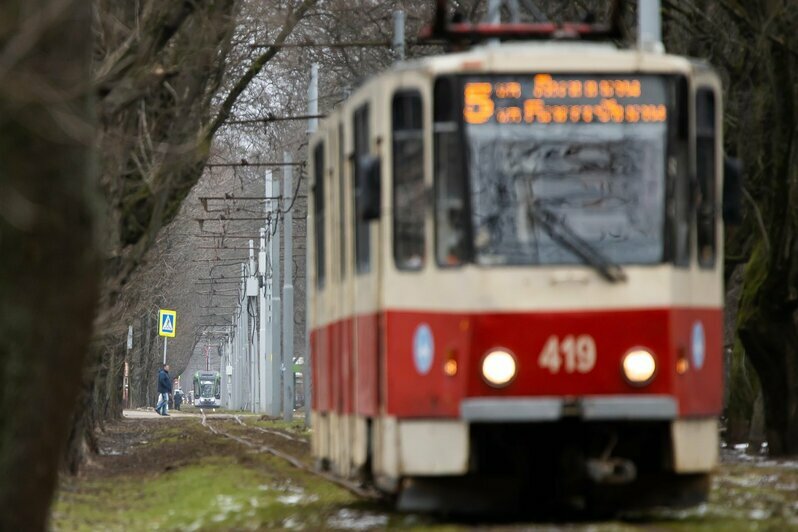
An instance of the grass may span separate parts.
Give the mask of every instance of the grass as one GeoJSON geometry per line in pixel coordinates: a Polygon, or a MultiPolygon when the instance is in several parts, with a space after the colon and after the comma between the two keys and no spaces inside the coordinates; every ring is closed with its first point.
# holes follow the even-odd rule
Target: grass
{"type": "Polygon", "coordinates": [[[304,475],[275,458],[255,455],[243,457],[212,457],[148,478],[122,478],[114,477],[83,482],[78,489],[63,488],[53,510],[52,528],[56,530],[194,530],[282,528],[287,524],[313,529],[323,525],[323,520],[338,508],[356,502],[349,493],[335,486],[304,475]]]}
{"type": "Polygon", "coordinates": [[[285,420],[255,420],[247,419],[245,424],[254,426],[285,431],[301,437],[309,438],[311,433],[310,429],[306,427],[303,420],[283,421],[285,420]]]}
{"type": "MultiPolygon", "coordinates": [[[[142,421],[136,430],[118,434],[114,447],[124,453],[99,457],[96,464],[81,477],[67,480],[62,486],[52,511],[51,528],[55,530],[197,530],[361,529],[393,529],[443,531],[472,529],[475,524],[397,513],[377,504],[363,502],[336,485],[298,469],[271,455],[254,453],[240,445],[212,434],[194,419],[168,422],[142,421]]],[[[798,466],[737,462],[720,466],[708,504],[685,511],[664,511],[626,517],[624,521],[561,523],[535,523],[538,528],[601,531],[655,530],[698,531],[767,531],[798,530],[798,466]]],[[[248,419],[246,424],[308,435],[301,420],[288,423],[278,420],[265,421],[248,419]]],[[[499,530],[528,529],[531,523],[497,525],[499,530]]],[[[227,430],[247,430],[231,421],[227,421],[227,430]]]]}

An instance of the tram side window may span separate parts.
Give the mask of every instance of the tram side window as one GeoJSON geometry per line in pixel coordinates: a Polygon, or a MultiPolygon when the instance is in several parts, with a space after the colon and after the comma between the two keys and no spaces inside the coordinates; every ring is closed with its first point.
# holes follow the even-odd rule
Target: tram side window
{"type": "Polygon", "coordinates": [[[344,152],[344,127],[342,122],[338,128],[338,165],[339,191],[341,220],[340,227],[340,276],[342,280],[345,279],[347,270],[346,266],[347,262],[346,245],[346,223],[343,221],[346,220],[345,181],[345,174],[344,165],[345,161],[344,152]]]}
{"type": "Polygon", "coordinates": [[[459,98],[455,96],[455,87],[456,81],[448,78],[442,78],[436,81],[434,92],[434,120],[433,124],[436,238],[436,259],[440,266],[457,266],[467,261],[469,249],[467,229],[468,218],[467,213],[466,179],[460,152],[461,148],[458,121],[459,98]]]}
{"type": "Polygon", "coordinates": [[[672,229],[670,254],[676,266],[686,268],[690,266],[692,241],[691,234],[694,204],[692,198],[692,189],[688,170],[690,161],[689,136],[689,86],[686,78],[681,77],[673,85],[675,108],[675,112],[669,114],[668,165],[667,169],[668,181],[668,198],[671,203],[667,211],[672,219],[671,223],[672,229]]]}
{"type": "Polygon", "coordinates": [[[354,207],[353,211],[355,240],[354,244],[356,272],[360,274],[370,272],[370,230],[369,221],[361,220],[359,214],[361,210],[359,203],[358,192],[361,188],[362,181],[367,177],[358,163],[361,159],[369,154],[369,110],[368,105],[363,105],[354,112],[353,122],[354,140],[354,158],[353,162],[354,174],[354,207]]]}
{"type": "Polygon", "coordinates": [[[701,268],[714,268],[716,259],[716,177],[716,102],[713,90],[704,88],[697,91],[696,96],[696,164],[699,193],[697,220],[698,261],[701,268]]]}
{"type": "Polygon", "coordinates": [[[405,270],[417,270],[423,267],[425,246],[423,201],[424,197],[424,164],[422,106],[421,95],[417,92],[401,92],[394,95],[392,107],[393,161],[393,224],[394,258],[397,268],[405,270]]]}
{"type": "Polygon", "coordinates": [[[325,281],[325,239],[324,226],[325,204],[324,177],[324,147],[323,143],[319,143],[314,149],[314,183],[313,192],[314,214],[315,255],[316,261],[316,283],[318,288],[323,288],[325,281]]]}

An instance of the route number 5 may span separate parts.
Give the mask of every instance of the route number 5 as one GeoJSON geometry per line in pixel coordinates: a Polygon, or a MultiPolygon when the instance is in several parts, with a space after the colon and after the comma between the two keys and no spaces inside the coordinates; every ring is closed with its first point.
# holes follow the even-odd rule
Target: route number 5
{"type": "Polygon", "coordinates": [[[566,336],[561,340],[553,334],[547,340],[538,358],[539,367],[546,368],[553,374],[558,373],[563,366],[566,373],[588,373],[594,369],[597,357],[595,342],[591,335],[566,336]]]}

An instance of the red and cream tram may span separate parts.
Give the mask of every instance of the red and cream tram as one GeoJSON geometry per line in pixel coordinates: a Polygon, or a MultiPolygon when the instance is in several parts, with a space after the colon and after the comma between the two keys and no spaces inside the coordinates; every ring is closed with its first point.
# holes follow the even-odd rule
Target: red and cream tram
{"type": "Polygon", "coordinates": [[[494,44],[402,63],[366,83],[326,118],[310,144],[311,191],[308,221],[309,327],[313,375],[313,453],[321,465],[343,477],[366,477],[385,492],[399,493],[412,486],[431,496],[422,498],[431,507],[444,507],[443,494],[473,486],[484,501],[497,494],[527,506],[529,492],[539,501],[608,499],[621,492],[633,504],[693,502],[706,494],[708,474],[717,461],[722,385],[723,230],[721,216],[722,178],[722,101],[720,80],[706,64],[683,57],[578,40],[494,44]]]}

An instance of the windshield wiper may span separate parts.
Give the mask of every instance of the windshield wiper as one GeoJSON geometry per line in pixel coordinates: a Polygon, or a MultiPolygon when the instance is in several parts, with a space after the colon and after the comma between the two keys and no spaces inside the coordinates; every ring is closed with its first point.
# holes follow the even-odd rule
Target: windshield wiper
{"type": "Polygon", "coordinates": [[[627,277],[621,266],[611,261],[580,236],[552,211],[543,206],[537,201],[529,201],[527,209],[527,217],[545,230],[551,239],[575,254],[586,264],[592,267],[606,280],[613,283],[626,281],[627,277]]]}

